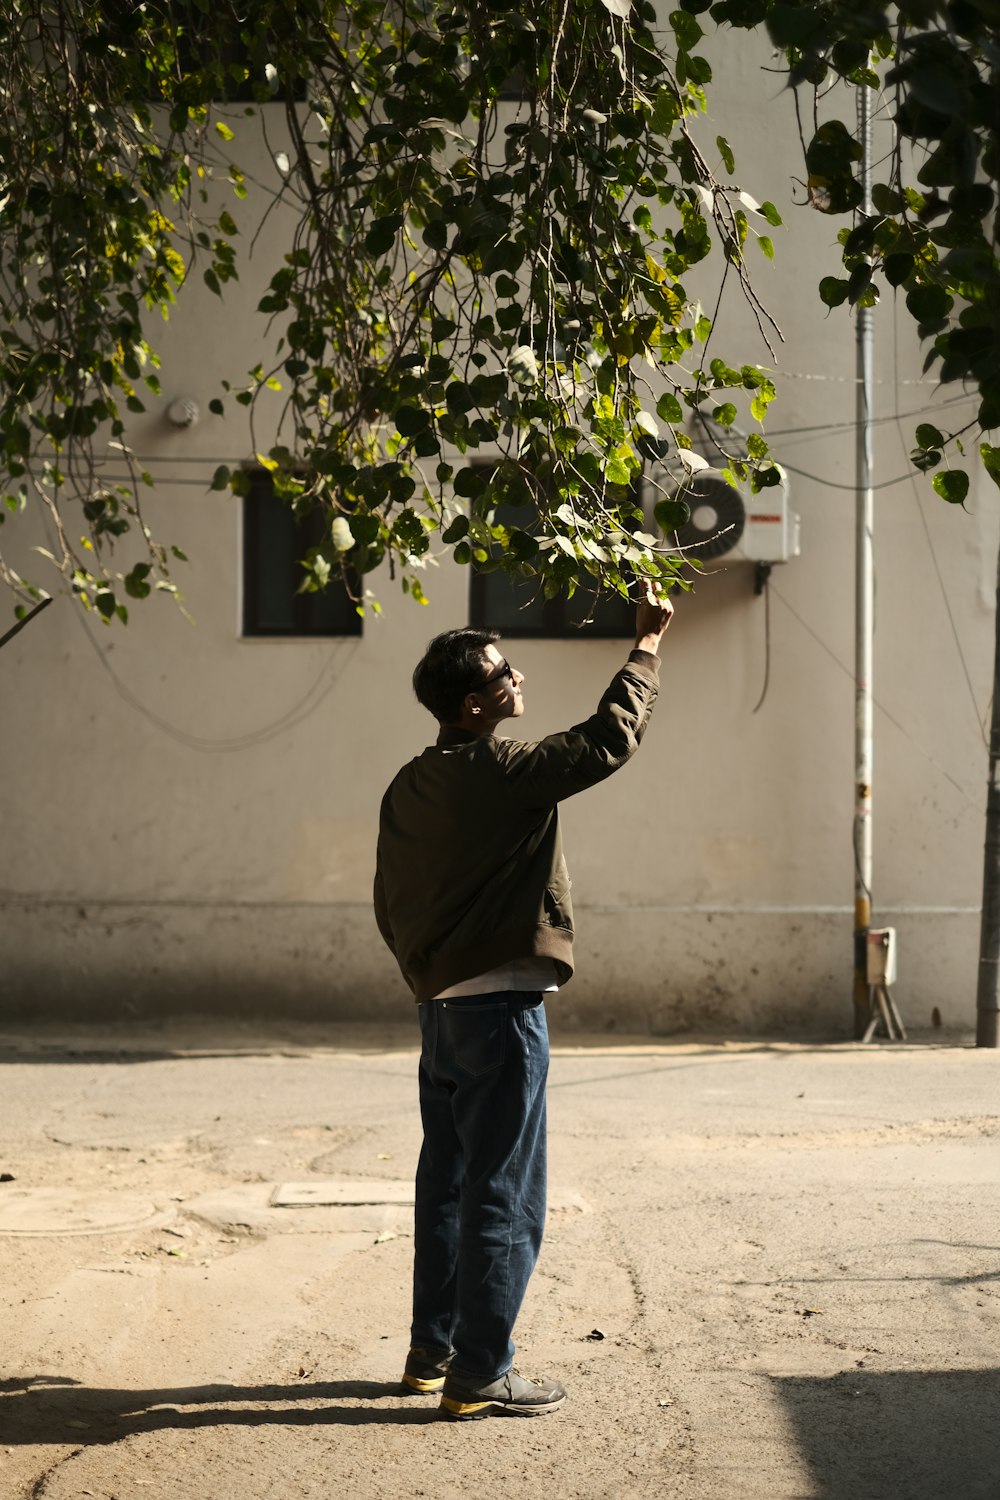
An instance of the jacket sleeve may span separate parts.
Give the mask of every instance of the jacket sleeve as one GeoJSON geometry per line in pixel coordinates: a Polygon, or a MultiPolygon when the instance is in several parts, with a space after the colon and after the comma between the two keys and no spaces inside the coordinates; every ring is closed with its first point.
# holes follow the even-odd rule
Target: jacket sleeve
{"type": "Polygon", "coordinates": [[[373,897],[376,922],[382,937],[392,953],[396,957],[396,947],[393,932],[389,920],[379,853],[377,853],[373,897]]]}
{"type": "Polygon", "coordinates": [[[649,652],[633,650],[625,666],[615,675],[592,716],[568,730],[529,744],[501,739],[498,762],[508,785],[518,802],[525,807],[550,806],[606,779],[628,761],[637,750],[648,722],[658,691],[659,658],[649,652]]]}

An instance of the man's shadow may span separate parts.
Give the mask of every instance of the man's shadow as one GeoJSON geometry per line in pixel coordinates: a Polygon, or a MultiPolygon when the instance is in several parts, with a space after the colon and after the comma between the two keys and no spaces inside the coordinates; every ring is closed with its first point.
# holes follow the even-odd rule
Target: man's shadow
{"type": "Polygon", "coordinates": [[[436,1396],[406,1395],[400,1383],[356,1380],[250,1386],[223,1384],[138,1390],[91,1388],[68,1377],[26,1376],[0,1380],[0,1440],[9,1445],[47,1443],[81,1446],[105,1444],[129,1436],[165,1430],[185,1430],[221,1426],[297,1426],[364,1425],[372,1423],[419,1425],[440,1419],[436,1396]]]}

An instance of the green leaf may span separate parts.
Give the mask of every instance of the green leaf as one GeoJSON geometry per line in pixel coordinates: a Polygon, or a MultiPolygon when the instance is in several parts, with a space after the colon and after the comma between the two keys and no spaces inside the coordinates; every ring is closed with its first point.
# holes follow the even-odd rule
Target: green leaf
{"type": "Polygon", "coordinates": [[[683,412],[679,402],[673,394],[667,392],[658,399],[656,406],[657,415],[664,421],[668,423],[680,423],[683,419],[683,412]]]}
{"type": "Polygon", "coordinates": [[[872,204],[879,214],[894,215],[903,212],[905,201],[901,194],[881,183],[877,183],[872,188],[872,204]]]}
{"type": "Polygon", "coordinates": [[[233,130],[223,121],[215,121],[215,128],[220,137],[225,141],[230,142],[235,138],[233,130]]]}
{"type": "Polygon", "coordinates": [[[448,241],[448,227],[443,219],[436,219],[428,222],[423,231],[422,238],[425,245],[434,250],[442,250],[446,248],[448,241]]]}
{"type": "Polygon", "coordinates": [[[629,485],[632,478],[632,470],[616,455],[612,454],[606,460],[604,466],[604,473],[609,483],[620,485],[629,485]]]}
{"type": "Polygon", "coordinates": [[[772,227],[780,227],[783,222],[780,214],[773,203],[769,201],[764,201],[760,206],[760,213],[772,227]]]}
{"type": "Polygon", "coordinates": [[[768,259],[774,259],[774,247],[770,238],[766,236],[757,236],[757,242],[761,250],[768,259]]]}
{"type": "Polygon", "coordinates": [[[891,286],[896,287],[906,281],[913,271],[915,263],[914,258],[911,254],[897,252],[887,256],[883,265],[883,269],[886,280],[891,286]]]}
{"type": "Polygon", "coordinates": [[[670,13],[669,21],[679,46],[687,52],[694,47],[703,36],[704,32],[700,25],[691,14],[683,10],[676,10],[670,13]]]}
{"type": "Polygon", "coordinates": [[[691,518],[690,506],[684,498],[679,496],[661,498],[654,506],[654,517],[664,534],[668,535],[683,528],[691,518]]]}
{"type": "Polygon", "coordinates": [[[938,323],[946,317],[953,304],[953,299],[942,286],[935,284],[918,286],[907,293],[906,300],[907,309],[919,323],[938,323]]]}
{"type": "Polygon", "coordinates": [[[969,488],[969,475],[963,471],[959,470],[946,469],[938,472],[932,482],[933,488],[940,497],[950,504],[961,504],[965,501],[969,488]]]}
{"type": "Polygon", "coordinates": [[[468,385],[460,381],[453,381],[447,386],[445,395],[447,404],[451,411],[460,414],[466,413],[476,405],[476,397],[468,385]]]}
{"type": "Polygon", "coordinates": [[[430,416],[426,409],[407,405],[401,405],[396,412],[394,419],[397,430],[400,434],[406,437],[413,437],[422,432],[429,426],[430,416]]]}
{"type": "Polygon", "coordinates": [[[228,466],[223,464],[218,466],[213,475],[209,488],[213,491],[223,491],[228,487],[231,472],[228,466]]]}
{"type": "Polygon", "coordinates": [[[716,144],[727,172],[731,174],[735,171],[735,158],[727,140],[720,134],[716,139],[716,144]]]}
{"type": "Polygon", "coordinates": [[[151,592],[151,585],[146,581],[151,569],[150,563],[137,563],[124,578],[124,587],[131,598],[142,599],[148,597],[151,592]]]}
{"type": "Polygon", "coordinates": [[[397,234],[403,223],[403,217],[400,213],[379,217],[374,221],[365,238],[365,249],[371,256],[380,256],[385,254],[393,247],[397,234]]]}
{"type": "Polygon", "coordinates": [[[980,456],[987,473],[994,483],[1000,486],[1000,447],[994,446],[984,442],[980,447],[980,456]]]}
{"type": "Polygon", "coordinates": [[[474,498],[484,491],[487,481],[482,469],[474,467],[468,467],[459,470],[454,479],[454,488],[456,495],[465,498],[474,498]]]}
{"type": "Polygon", "coordinates": [[[468,516],[460,515],[454,519],[441,535],[442,542],[449,544],[459,541],[468,534],[470,523],[468,516]]]}
{"type": "Polygon", "coordinates": [[[941,448],[944,443],[944,438],[941,432],[931,424],[923,423],[917,426],[915,437],[917,444],[923,449],[941,448]]]}

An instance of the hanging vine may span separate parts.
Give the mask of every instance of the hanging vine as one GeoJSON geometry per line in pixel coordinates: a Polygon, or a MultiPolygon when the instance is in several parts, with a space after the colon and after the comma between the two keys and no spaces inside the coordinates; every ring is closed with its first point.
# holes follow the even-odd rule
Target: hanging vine
{"type": "MultiPolygon", "coordinates": [[[[0,337],[0,434],[8,513],[40,502],[56,539],[50,557],[82,600],[110,619],[153,588],[173,589],[169,548],[150,534],[140,500],[150,478],[130,455],[127,417],[158,391],[155,355],[144,324],[199,282],[225,297],[241,266],[233,215],[208,212],[220,138],[234,158],[224,173],[239,198],[254,192],[237,162],[253,130],[282,102],[291,148],[277,155],[288,244],[259,308],[275,357],[212,399],[214,412],[235,401],[248,407],[252,449],[290,505],[325,510],[324,541],[304,559],[304,588],[368,574],[384,561],[418,600],[432,556],[534,575],[547,595],[579,588],[625,592],[633,575],[678,579],[670,536],[685,514],[674,483],[659,497],[657,532],[649,532],[634,487],[649,457],[667,458],[679,480],[705,463],[685,435],[685,415],[699,407],[725,426],[762,420],[775,388],[768,368],[706,351],[714,320],[684,288],[689,272],[712,254],[749,302],[767,339],[777,333],[754,292],[745,254],[755,240],[768,256],[777,210],[739,190],[729,143],[699,141],[711,69],[697,49],[703,30],[689,10],[676,10],[660,35],[652,5],[615,0],[532,0],[509,12],[430,1],[324,3],[85,5],[0,3],[0,39],[15,63],[2,95],[4,325],[0,337]],[[261,438],[260,393],[281,389],[284,419],[261,438]],[[254,98],[246,119],[220,118],[214,105],[239,88],[254,98]],[[101,483],[108,450],[131,465],[129,484],[101,483]]],[[[732,476],[770,484],[779,477],[760,438],[752,460],[731,457],[732,476]]],[[[212,487],[244,489],[246,471],[220,467],[212,487]]],[[[28,599],[40,586],[0,562],[5,580],[28,599]]]]}

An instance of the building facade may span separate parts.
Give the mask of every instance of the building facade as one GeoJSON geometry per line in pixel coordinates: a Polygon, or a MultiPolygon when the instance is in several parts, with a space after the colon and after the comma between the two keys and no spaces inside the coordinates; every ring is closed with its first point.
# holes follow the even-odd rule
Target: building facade
{"type": "MultiPolygon", "coordinates": [[[[1,1010],[8,1019],[154,1017],[183,1012],[382,1021],[406,1018],[411,1001],[375,929],[370,900],[379,799],[396,769],[432,739],[435,726],[413,699],[409,676],[427,638],[471,617],[470,573],[445,561],[427,573],[428,606],[416,606],[382,575],[370,580],[385,613],[294,612],[275,577],[283,547],[263,492],[251,504],[207,489],[215,465],[253,461],[243,410],[212,418],[207,402],[261,357],[254,308],[282,246],[277,215],[221,304],[207,292],[185,295],[160,341],[164,398],[135,423],[130,440],[158,481],[148,512],[153,532],[188,553],[177,573],[189,619],[163,597],[135,606],[127,629],[105,627],[63,596],[0,654],[3,862],[0,896],[1,1010]],[[197,403],[200,420],[180,428],[166,414],[178,397],[197,403]]],[[[767,595],[755,593],[753,568],[740,560],[705,575],[679,605],[663,650],[662,695],[638,759],[563,811],[578,928],[578,975],[552,1003],[553,1021],[570,1029],[627,1033],[808,1031],[849,1036],[852,1024],[855,362],[853,324],[844,309],[827,314],[815,290],[821,276],[838,272],[837,222],[796,203],[801,164],[790,96],[760,69],[769,59],[740,35],[720,40],[709,130],[738,144],[740,182],[783,212],[773,264],[761,257],[756,284],[784,333],[768,435],[801,522],[801,555],[774,570],[767,595]]],[[[943,506],[908,463],[916,421],[971,416],[975,405],[924,375],[906,311],[884,300],[876,314],[877,579],[874,921],[899,929],[899,1002],[906,1020],[966,1025],[974,1015],[986,762],[982,725],[990,690],[998,528],[996,491],[977,475],[966,511],[943,506]]],[[[630,647],[626,637],[570,630],[509,640],[503,650],[525,675],[526,714],[515,731],[534,738],[585,717],[630,647]]],[[[733,302],[719,334],[723,349],[766,359],[747,312],[733,302]]],[[[45,541],[22,521],[19,548],[45,541]]],[[[260,144],[259,174],[274,169],[260,144]]]]}

